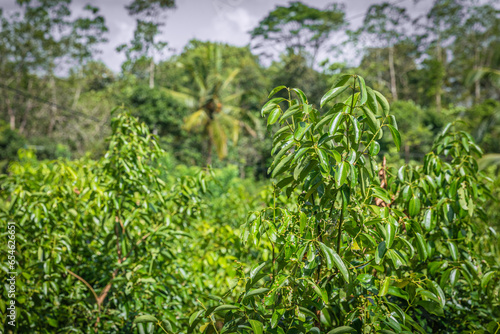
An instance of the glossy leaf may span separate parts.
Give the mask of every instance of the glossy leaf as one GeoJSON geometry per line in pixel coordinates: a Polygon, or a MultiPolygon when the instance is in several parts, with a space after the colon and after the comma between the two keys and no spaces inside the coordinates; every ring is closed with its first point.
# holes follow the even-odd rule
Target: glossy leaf
{"type": "Polygon", "coordinates": [[[383,115],[387,117],[389,115],[390,107],[388,102],[386,98],[379,92],[375,90],[373,90],[374,93],[376,97],[377,101],[380,105],[382,108],[383,115]]]}
{"type": "Polygon", "coordinates": [[[286,88],[287,87],[283,85],[275,87],[270,93],[269,92],[268,99],[269,99],[273,96],[278,92],[286,88]]]}
{"type": "Polygon", "coordinates": [[[394,126],[390,124],[386,124],[387,127],[389,128],[392,135],[392,137],[398,151],[400,151],[401,145],[401,136],[399,132],[394,126]]]}
{"type": "Polygon", "coordinates": [[[339,87],[336,87],[327,92],[322,98],[320,103],[320,107],[322,107],[327,103],[335,98],[344,92],[350,87],[348,86],[343,86],[339,87]]]}
{"type": "Polygon", "coordinates": [[[357,331],[353,328],[348,326],[340,326],[342,327],[338,327],[328,332],[327,334],[337,334],[350,333],[354,333],[357,331]]]}
{"type": "Polygon", "coordinates": [[[349,273],[346,266],[341,258],[335,251],[324,244],[320,242],[319,241],[319,246],[325,257],[328,269],[332,269],[335,264],[335,266],[340,272],[344,278],[345,282],[349,282],[349,273]]]}

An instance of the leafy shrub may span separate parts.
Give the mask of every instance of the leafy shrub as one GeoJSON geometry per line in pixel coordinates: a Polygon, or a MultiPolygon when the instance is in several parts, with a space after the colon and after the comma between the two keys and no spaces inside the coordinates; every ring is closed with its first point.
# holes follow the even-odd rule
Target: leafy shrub
{"type": "Polygon", "coordinates": [[[275,186],[274,199],[281,192],[298,196],[294,206],[278,206],[274,200],[264,211],[250,213],[243,238],[259,243],[262,239],[269,245],[272,257],[254,267],[240,278],[239,287],[244,290],[236,301],[206,306],[191,315],[189,332],[205,318],[201,331],[205,333],[350,333],[403,333],[460,332],[472,330],[494,333],[498,330],[500,277],[498,263],[491,255],[499,253],[497,239],[485,233],[487,218],[481,206],[490,195],[485,178],[478,171],[476,157],[482,153],[470,136],[463,132],[451,132],[451,124],[445,128],[421,167],[404,166],[397,170],[377,167],[374,160],[380,149],[378,142],[384,130],[391,133],[398,150],[401,142],[395,117],[390,114],[388,101],[379,93],[366,86],[362,77],[346,75],[340,78],[321,100],[322,107],[345,92],[350,95],[322,114],[310,104],[302,91],[281,86],[274,89],[269,97],[285,88],[289,98],[272,98],[261,110],[268,117],[268,125],[281,124],[273,138],[273,155],[272,176],[279,179],[275,186]]]}

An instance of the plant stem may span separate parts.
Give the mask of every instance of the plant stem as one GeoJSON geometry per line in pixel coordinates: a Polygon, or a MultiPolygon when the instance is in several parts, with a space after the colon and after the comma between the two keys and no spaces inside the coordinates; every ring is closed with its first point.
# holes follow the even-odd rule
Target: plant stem
{"type": "Polygon", "coordinates": [[[341,240],[342,232],[342,228],[344,217],[344,198],[342,195],[342,199],[341,206],[342,204],[339,220],[338,234],[337,245],[337,253],[340,254],[341,240]]]}

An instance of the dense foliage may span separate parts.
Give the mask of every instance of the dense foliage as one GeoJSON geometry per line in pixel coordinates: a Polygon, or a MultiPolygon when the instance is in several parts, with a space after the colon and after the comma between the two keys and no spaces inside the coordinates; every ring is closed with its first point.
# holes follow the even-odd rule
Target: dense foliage
{"type": "MultiPolygon", "coordinates": [[[[217,294],[224,290],[227,282],[235,273],[232,263],[236,257],[242,261],[258,256],[244,253],[237,236],[239,220],[245,218],[246,211],[256,206],[244,188],[245,181],[233,182],[234,174],[230,170],[213,173],[219,184],[210,184],[212,177],[201,171],[195,170],[168,171],[168,158],[144,124],[124,111],[119,111],[112,122],[113,133],[110,138],[107,154],[99,161],[90,160],[39,162],[28,152],[21,152],[20,162],[10,166],[10,176],[2,180],[2,222],[15,222],[17,227],[16,263],[21,271],[16,298],[18,304],[17,332],[93,332],[95,328],[105,332],[131,331],[133,318],[140,312],[162,310],[165,319],[174,319],[187,313],[202,294],[217,294]],[[221,239],[213,239],[211,235],[219,235],[221,239]]],[[[2,323],[6,323],[5,313],[7,294],[5,289],[1,298],[2,323]]],[[[3,272],[9,272],[5,261],[1,266],[3,272]]],[[[177,331],[177,321],[172,321],[173,331],[177,331]]]]}
{"type": "Polygon", "coordinates": [[[0,8],[0,163],[0,234],[5,243],[0,249],[0,333],[8,333],[464,333],[500,334],[500,139],[500,13],[495,3],[469,0],[431,0],[422,16],[408,10],[409,4],[383,2],[370,4],[362,20],[345,12],[345,5],[333,2],[321,9],[298,1],[274,7],[248,34],[249,44],[244,47],[192,39],[177,53],[162,38],[173,9],[186,4],[172,0],[131,0],[122,4],[135,23],[133,37],[115,49],[126,56],[120,71],[112,72],[98,56],[109,35],[106,18],[97,7],[67,0],[18,0],[10,10],[0,8]],[[15,298],[8,292],[11,267],[17,271],[15,298]],[[16,328],[8,324],[9,304],[16,300],[16,328]]]}
{"type": "Polygon", "coordinates": [[[296,191],[297,199],[293,205],[281,206],[273,202],[272,206],[250,215],[244,236],[257,244],[265,238],[271,246],[272,258],[257,265],[239,279],[243,290],[236,303],[217,305],[195,313],[194,322],[202,315],[210,321],[202,327],[206,332],[301,333],[364,333],[461,332],[480,329],[493,334],[498,329],[499,305],[498,293],[499,265],[497,256],[499,251],[497,234],[487,231],[487,217],[482,206],[491,196],[486,178],[479,173],[475,158],[483,153],[466,132],[452,132],[450,123],[437,139],[431,152],[425,156],[423,167],[402,166],[399,170],[376,166],[374,160],[380,149],[379,141],[383,129],[391,132],[395,144],[399,148],[401,141],[395,117],[391,115],[388,102],[380,93],[365,86],[362,76],[342,76],[321,101],[321,107],[347,90],[349,96],[321,115],[308,101],[302,91],[281,86],[274,89],[269,96],[285,88],[298,98],[273,98],[262,109],[270,125],[279,122],[280,126],[273,138],[275,158],[271,169],[273,177],[281,176],[275,187],[274,197],[282,190],[289,195],[296,191]],[[222,316],[224,326],[217,331],[215,320],[222,316]]]}

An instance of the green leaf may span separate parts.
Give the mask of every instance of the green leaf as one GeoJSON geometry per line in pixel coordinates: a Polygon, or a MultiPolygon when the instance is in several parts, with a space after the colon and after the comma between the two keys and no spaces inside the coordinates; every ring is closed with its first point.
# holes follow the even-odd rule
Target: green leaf
{"type": "Polygon", "coordinates": [[[307,216],[304,212],[300,212],[300,226],[299,231],[300,229],[300,234],[302,235],[306,226],[307,222],[307,216]]]}
{"type": "Polygon", "coordinates": [[[484,291],[488,285],[489,282],[495,273],[494,271],[490,271],[483,275],[483,276],[481,280],[481,287],[484,291]]]}
{"type": "Polygon", "coordinates": [[[434,314],[438,316],[443,316],[444,314],[444,312],[440,304],[434,301],[426,300],[428,301],[421,300],[417,302],[417,305],[419,305],[423,307],[427,312],[434,314]]]}
{"type": "Polygon", "coordinates": [[[294,91],[298,95],[300,99],[303,104],[307,104],[308,102],[307,103],[307,98],[303,91],[297,88],[292,88],[291,91],[294,91]]]}
{"type": "Polygon", "coordinates": [[[228,304],[224,304],[224,305],[219,306],[214,309],[213,312],[214,313],[221,312],[229,310],[231,310],[240,309],[237,306],[228,304]]]}
{"type": "Polygon", "coordinates": [[[447,123],[447,124],[444,128],[441,134],[441,136],[445,136],[451,127],[452,125],[452,123],[447,123]]]}
{"type": "Polygon", "coordinates": [[[367,102],[366,104],[370,111],[374,113],[374,114],[378,114],[378,105],[375,93],[374,92],[370,87],[366,87],[367,91],[367,102]]]}
{"type": "Polygon", "coordinates": [[[282,117],[281,115],[280,122],[281,122],[288,118],[289,117],[294,115],[302,111],[302,105],[294,105],[286,110],[282,117]]]}
{"type": "Polygon", "coordinates": [[[154,322],[156,323],[160,321],[152,315],[142,315],[140,316],[139,316],[134,319],[134,323],[145,323],[154,322]]]}
{"type": "Polygon", "coordinates": [[[304,122],[300,122],[297,126],[296,131],[295,129],[294,136],[295,140],[300,141],[301,141],[306,132],[310,129],[311,126],[312,125],[304,122]]]}
{"type": "Polygon", "coordinates": [[[436,282],[432,281],[430,283],[437,296],[440,303],[442,308],[444,308],[446,301],[445,295],[443,291],[440,286],[436,282]]]}
{"type": "Polygon", "coordinates": [[[409,299],[409,294],[400,288],[395,286],[390,286],[388,289],[388,290],[387,294],[398,297],[402,298],[408,301],[409,299]]]}
{"type": "Polygon", "coordinates": [[[404,324],[406,321],[406,316],[404,312],[398,305],[388,302],[386,302],[386,306],[387,304],[392,312],[393,311],[398,318],[400,319],[402,324],[404,324]]]}
{"type": "Polygon", "coordinates": [[[357,77],[357,78],[360,88],[360,98],[359,103],[362,105],[366,103],[367,101],[368,96],[367,95],[367,91],[364,79],[360,76],[357,77]]]}
{"type": "Polygon", "coordinates": [[[341,87],[336,87],[327,92],[322,98],[320,103],[320,107],[322,107],[327,103],[341,94],[349,88],[349,86],[343,86],[341,87]]]}
{"type": "Polygon", "coordinates": [[[382,283],[381,283],[379,292],[378,296],[383,297],[381,296],[385,296],[388,292],[388,291],[390,284],[391,280],[390,277],[386,277],[382,283]]]}
{"type": "Polygon", "coordinates": [[[459,203],[463,210],[467,211],[469,210],[466,197],[464,188],[461,187],[458,191],[459,199],[459,203]]]}
{"type": "Polygon", "coordinates": [[[387,239],[385,240],[387,245],[387,248],[391,248],[392,245],[395,237],[396,228],[393,223],[390,222],[386,224],[386,233],[387,239]]]}
{"type": "Polygon", "coordinates": [[[252,279],[256,277],[256,276],[266,264],[266,262],[264,262],[254,267],[250,272],[250,278],[252,279]]]}
{"type": "Polygon", "coordinates": [[[270,100],[262,107],[261,112],[261,116],[262,116],[268,113],[272,110],[276,108],[278,104],[286,100],[285,98],[274,98],[270,100]]]}
{"type": "Polygon", "coordinates": [[[394,264],[395,268],[399,268],[402,266],[407,264],[405,258],[403,258],[403,257],[399,251],[393,249],[389,249],[388,251],[387,249],[387,257],[392,260],[393,264],[394,264]]]}
{"type": "Polygon", "coordinates": [[[378,102],[382,108],[383,114],[387,117],[389,113],[390,109],[389,103],[388,102],[386,98],[379,92],[375,90],[373,90],[374,93],[378,102]]]}
{"type": "Polygon", "coordinates": [[[286,88],[286,86],[282,85],[280,86],[278,86],[273,89],[268,96],[268,100],[269,99],[273,96],[278,92],[281,91],[281,90],[286,88]]]}
{"type": "Polygon", "coordinates": [[[310,283],[313,287],[314,290],[318,296],[319,297],[322,299],[325,304],[328,304],[328,295],[326,291],[327,290],[323,290],[314,283],[315,282],[310,281],[310,283]]]}
{"type": "Polygon", "coordinates": [[[459,255],[458,248],[454,242],[450,241],[448,241],[448,245],[450,252],[451,255],[454,261],[458,261],[459,257],[459,255]]]}
{"type": "Polygon", "coordinates": [[[201,310],[197,312],[195,312],[190,316],[189,321],[189,326],[192,326],[193,324],[199,317],[204,311],[205,310],[201,310]]]}
{"type": "Polygon", "coordinates": [[[289,177],[285,178],[279,181],[276,185],[277,188],[282,189],[292,182],[294,181],[293,175],[289,177]]]}
{"type": "Polygon", "coordinates": [[[269,291],[271,289],[265,288],[258,288],[260,289],[256,289],[248,291],[245,295],[245,298],[248,297],[260,295],[265,293],[269,291]]]}
{"type": "Polygon", "coordinates": [[[354,132],[354,143],[359,143],[361,132],[360,128],[359,123],[356,118],[351,116],[354,132]]]}
{"type": "Polygon", "coordinates": [[[416,234],[417,248],[418,249],[419,257],[421,261],[425,261],[426,260],[428,255],[427,252],[427,245],[422,235],[418,233],[414,233],[416,234]]]}
{"type": "Polygon", "coordinates": [[[384,329],[380,330],[380,333],[383,334],[396,334],[395,332],[390,330],[384,329]]]}
{"type": "Polygon", "coordinates": [[[327,246],[321,242],[319,242],[320,249],[321,249],[325,257],[327,264],[328,269],[332,269],[334,264],[340,272],[344,278],[345,282],[349,282],[349,273],[343,261],[337,253],[332,249],[327,246]]]}
{"type": "Polygon", "coordinates": [[[57,320],[53,319],[54,318],[47,317],[47,321],[50,326],[58,328],[56,327],[59,327],[58,322],[57,320]]]}
{"type": "Polygon", "coordinates": [[[380,125],[378,121],[372,111],[365,106],[364,106],[361,108],[365,116],[365,119],[369,127],[373,133],[376,133],[380,125]]]}
{"type": "Polygon", "coordinates": [[[337,170],[335,176],[336,183],[338,188],[339,188],[345,183],[350,167],[349,163],[347,161],[343,161],[342,163],[338,165],[337,170]]]}
{"type": "Polygon", "coordinates": [[[432,213],[432,209],[429,209],[425,211],[423,219],[422,224],[425,230],[429,232],[432,228],[432,217],[433,217],[432,213]]]}
{"type": "Polygon", "coordinates": [[[400,151],[401,143],[401,137],[399,132],[394,126],[390,124],[386,124],[387,127],[389,128],[392,135],[393,139],[394,142],[398,151],[400,151]]]}
{"type": "Polygon", "coordinates": [[[354,333],[357,331],[353,328],[348,326],[340,326],[342,327],[338,327],[328,332],[327,334],[337,334],[350,333],[354,333]]]}
{"type": "Polygon", "coordinates": [[[281,160],[280,159],[291,147],[295,145],[295,142],[293,141],[291,141],[285,145],[283,145],[279,152],[276,155],[273,161],[273,165],[277,164],[275,163],[281,160]]]}
{"type": "Polygon", "coordinates": [[[389,194],[386,190],[380,187],[376,186],[372,188],[372,191],[377,198],[381,199],[388,204],[392,203],[391,202],[391,198],[390,200],[389,194]]]}
{"type": "Polygon", "coordinates": [[[375,263],[380,265],[381,261],[385,255],[387,250],[385,241],[383,241],[378,244],[377,249],[375,252],[375,263]]]}
{"type": "Polygon", "coordinates": [[[295,162],[300,160],[300,158],[304,156],[308,151],[312,151],[314,149],[310,147],[301,147],[298,151],[294,152],[294,157],[292,162],[295,163],[295,162]]]}
{"type": "Polygon", "coordinates": [[[346,85],[351,78],[353,76],[349,74],[344,74],[337,78],[332,87],[333,88],[334,88],[346,85]]]}
{"type": "Polygon", "coordinates": [[[369,147],[369,152],[370,156],[376,156],[380,151],[380,144],[378,142],[374,141],[372,141],[369,147]]]}
{"type": "Polygon", "coordinates": [[[272,110],[268,118],[267,123],[269,125],[271,125],[275,123],[279,118],[281,113],[281,109],[278,107],[276,107],[276,108],[272,110]]]}
{"type": "Polygon", "coordinates": [[[336,132],[340,124],[340,122],[344,114],[341,112],[339,112],[335,117],[332,122],[330,126],[329,133],[329,134],[333,136],[336,132]]]}
{"type": "Polygon", "coordinates": [[[250,319],[249,322],[252,328],[254,334],[262,334],[263,332],[263,325],[260,321],[256,320],[250,319]]]}
{"type": "Polygon", "coordinates": [[[329,173],[330,169],[328,154],[326,150],[319,148],[321,149],[317,149],[317,152],[321,167],[322,167],[325,173],[329,173]]]}
{"type": "Polygon", "coordinates": [[[413,195],[409,203],[409,213],[410,217],[415,217],[420,211],[420,205],[421,207],[420,199],[415,195],[413,195]]]}
{"type": "Polygon", "coordinates": [[[277,176],[284,170],[288,163],[292,160],[293,156],[293,154],[290,154],[290,155],[281,160],[278,165],[274,168],[272,172],[272,176],[273,178],[277,176]]]}
{"type": "Polygon", "coordinates": [[[322,127],[326,124],[334,117],[335,117],[335,114],[328,114],[330,115],[326,115],[315,125],[314,130],[315,131],[316,131],[323,128],[322,127]]]}

